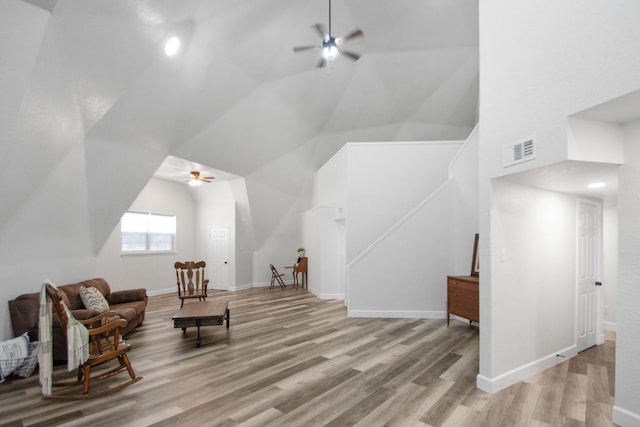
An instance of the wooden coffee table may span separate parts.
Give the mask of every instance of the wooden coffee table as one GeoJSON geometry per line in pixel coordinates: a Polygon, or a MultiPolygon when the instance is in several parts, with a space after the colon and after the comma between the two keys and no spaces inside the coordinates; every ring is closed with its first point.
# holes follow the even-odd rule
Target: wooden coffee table
{"type": "Polygon", "coordinates": [[[197,333],[196,344],[198,348],[201,345],[200,326],[222,325],[226,317],[226,327],[229,328],[230,314],[227,300],[216,300],[214,301],[196,301],[187,303],[178,311],[173,315],[172,319],[174,323],[174,328],[182,328],[184,333],[187,327],[197,327],[197,333]]]}

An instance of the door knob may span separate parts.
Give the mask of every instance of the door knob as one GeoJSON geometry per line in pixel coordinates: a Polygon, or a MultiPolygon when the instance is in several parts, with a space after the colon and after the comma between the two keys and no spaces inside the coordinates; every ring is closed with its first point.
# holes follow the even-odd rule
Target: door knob
{"type": "Polygon", "coordinates": [[[595,284],[595,286],[602,286],[602,282],[598,281],[596,281],[595,284]]]}

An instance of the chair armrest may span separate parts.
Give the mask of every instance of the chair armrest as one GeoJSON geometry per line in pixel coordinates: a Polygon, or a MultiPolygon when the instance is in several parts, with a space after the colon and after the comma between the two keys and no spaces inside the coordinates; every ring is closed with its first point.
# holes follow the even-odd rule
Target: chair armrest
{"type": "Polygon", "coordinates": [[[147,301],[146,289],[142,288],[138,289],[133,289],[118,291],[111,292],[108,298],[108,304],[118,304],[135,301],[147,301]]]}
{"type": "Polygon", "coordinates": [[[103,339],[107,339],[111,336],[111,332],[113,332],[113,345],[117,350],[120,334],[120,328],[124,328],[127,324],[127,320],[121,318],[113,311],[108,311],[98,314],[100,315],[80,322],[86,325],[90,338],[98,336],[98,340],[103,339]],[[106,321],[99,322],[104,319],[106,319],[106,321]]]}
{"type": "Polygon", "coordinates": [[[124,319],[119,319],[114,321],[110,321],[98,327],[88,328],[89,336],[101,335],[107,332],[116,331],[115,336],[119,336],[119,328],[127,326],[127,321],[124,319]]]}

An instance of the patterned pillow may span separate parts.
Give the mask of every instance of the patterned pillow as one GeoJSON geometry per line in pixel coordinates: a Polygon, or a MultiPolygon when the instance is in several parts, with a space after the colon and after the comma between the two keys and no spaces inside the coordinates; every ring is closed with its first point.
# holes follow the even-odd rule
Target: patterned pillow
{"type": "Polygon", "coordinates": [[[38,357],[40,346],[40,342],[36,341],[29,343],[28,350],[28,354],[25,358],[23,363],[17,369],[14,373],[19,376],[23,377],[27,377],[31,375],[34,371],[38,363],[38,357]]]}
{"type": "Polygon", "coordinates": [[[84,306],[88,309],[93,310],[100,312],[105,312],[109,310],[109,305],[108,303],[102,294],[97,288],[93,287],[88,287],[84,286],[80,288],[80,296],[84,306]]]}
{"type": "Polygon", "coordinates": [[[0,342],[0,383],[4,382],[5,378],[11,374],[17,369],[19,368],[28,354],[29,337],[26,331],[23,335],[7,341],[0,342]]]}

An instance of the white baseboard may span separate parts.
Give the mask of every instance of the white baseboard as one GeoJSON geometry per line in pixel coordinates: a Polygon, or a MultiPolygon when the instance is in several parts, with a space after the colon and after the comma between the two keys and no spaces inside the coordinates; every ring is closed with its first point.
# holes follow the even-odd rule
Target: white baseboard
{"type": "Polygon", "coordinates": [[[381,318],[413,318],[436,319],[442,319],[446,318],[446,312],[442,311],[401,311],[379,310],[358,310],[348,309],[347,317],[358,317],[381,318]]]}
{"type": "Polygon", "coordinates": [[[333,300],[345,300],[345,294],[343,293],[321,293],[317,291],[317,290],[313,288],[309,288],[309,292],[310,292],[320,299],[333,300]]]}
{"type": "Polygon", "coordinates": [[[603,321],[603,326],[604,330],[616,332],[616,328],[617,324],[614,322],[603,321]]]}
{"type": "Polygon", "coordinates": [[[230,286],[228,290],[231,291],[239,291],[251,289],[255,286],[251,283],[247,283],[249,284],[245,284],[230,286]]]}
{"type": "Polygon", "coordinates": [[[612,409],[612,420],[615,424],[626,427],[640,427],[640,414],[635,413],[624,409],[618,406],[614,405],[612,409]]]}
{"type": "Polygon", "coordinates": [[[482,390],[489,393],[494,393],[544,370],[569,359],[577,354],[577,347],[573,345],[558,352],[544,357],[532,362],[514,369],[505,373],[492,378],[478,374],[476,383],[477,387],[482,390]]]}
{"type": "Polygon", "coordinates": [[[172,288],[168,288],[157,290],[147,290],[147,295],[149,296],[166,295],[164,294],[176,293],[176,299],[177,297],[177,291],[176,287],[170,287],[172,288]]]}

